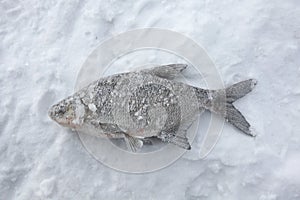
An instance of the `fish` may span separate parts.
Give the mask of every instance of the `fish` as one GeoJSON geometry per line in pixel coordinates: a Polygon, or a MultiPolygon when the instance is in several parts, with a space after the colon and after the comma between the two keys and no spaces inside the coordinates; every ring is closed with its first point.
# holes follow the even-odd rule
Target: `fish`
{"type": "Polygon", "coordinates": [[[48,112],[49,117],[60,125],[78,131],[98,137],[106,137],[112,139],[123,138],[128,149],[134,152],[138,151],[152,137],[156,138],[166,143],[170,143],[187,150],[192,149],[187,137],[187,131],[197,116],[206,110],[224,117],[226,121],[245,134],[254,137],[255,135],[252,130],[249,123],[239,110],[232,103],[250,93],[258,82],[254,79],[250,79],[239,82],[224,89],[218,89],[214,90],[198,88],[175,80],[189,65],[183,64],[167,64],[156,66],[150,68],[129,72],[116,74],[98,79],[66,98],[51,107],[48,112]]]}

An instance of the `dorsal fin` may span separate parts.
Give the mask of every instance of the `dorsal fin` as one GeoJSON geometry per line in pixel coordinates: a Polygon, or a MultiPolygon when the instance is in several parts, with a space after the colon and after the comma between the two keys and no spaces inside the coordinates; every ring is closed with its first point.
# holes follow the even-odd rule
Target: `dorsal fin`
{"type": "Polygon", "coordinates": [[[171,80],[178,76],[183,70],[187,68],[188,65],[184,64],[168,64],[170,65],[165,65],[154,67],[149,69],[141,70],[144,72],[150,73],[159,77],[171,80]]]}

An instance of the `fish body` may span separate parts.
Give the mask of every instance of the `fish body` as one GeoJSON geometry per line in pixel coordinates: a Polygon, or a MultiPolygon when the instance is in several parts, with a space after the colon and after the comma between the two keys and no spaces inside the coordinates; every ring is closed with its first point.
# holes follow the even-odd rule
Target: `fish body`
{"type": "Polygon", "coordinates": [[[172,143],[184,149],[190,149],[191,147],[186,136],[186,131],[194,120],[196,116],[205,110],[209,110],[225,117],[227,121],[248,135],[252,135],[250,129],[250,125],[238,110],[232,104],[235,100],[250,92],[256,83],[256,81],[252,79],[238,83],[224,90],[208,90],[195,87],[173,80],[188,66],[181,64],[170,64],[133,72],[123,73],[101,78],[58,103],[50,108],[49,112],[49,116],[61,125],[89,134],[96,136],[114,138],[124,138],[129,149],[135,151],[141,147],[145,138],[156,137],[165,142],[172,143]]]}

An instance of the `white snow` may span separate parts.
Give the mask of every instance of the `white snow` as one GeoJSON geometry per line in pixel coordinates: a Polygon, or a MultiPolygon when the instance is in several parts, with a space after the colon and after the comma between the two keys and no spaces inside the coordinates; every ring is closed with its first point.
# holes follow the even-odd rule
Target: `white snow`
{"type": "Polygon", "coordinates": [[[93,112],[95,112],[97,109],[95,105],[93,104],[88,104],[89,109],[93,112]]]}
{"type": "MultiPolygon", "coordinates": [[[[256,0],[250,1],[224,0],[156,1],[142,0],[135,3],[131,1],[109,1],[77,0],[73,1],[1,0],[0,5],[0,156],[0,199],[132,199],[215,199],[249,200],[256,199],[267,200],[280,199],[293,200],[300,199],[300,122],[300,11],[299,2],[295,0],[279,1],[256,0]],[[157,172],[139,175],[121,173],[104,166],[93,158],[82,145],[77,135],[70,130],[60,127],[49,119],[46,112],[50,106],[73,92],[78,71],[89,54],[100,42],[116,34],[132,29],[146,27],[156,27],[170,29],[185,34],[203,46],[215,62],[226,85],[250,78],[258,79],[258,83],[254,91],[235,104],[255,128],[257,135],[255,139],[248,137],[226,124],[220,139],[213,151],[203,161],[198,158],[199,137],[192,143],[192,150],[172,165],[157,172]]],[[[208,114],[205,114],[202,124],[207,122],[208,114]]],[[[156,57],[148,57],[147,63],[156,57]]]]}
{"type": "Polygon", "coordinates": [[[47,197],[51,195],[53,193],[55,182],[55,178],[53,177],[46,179],[41,182],[40,185],[40,189],[42,193],[42,195],[47,197]]]}

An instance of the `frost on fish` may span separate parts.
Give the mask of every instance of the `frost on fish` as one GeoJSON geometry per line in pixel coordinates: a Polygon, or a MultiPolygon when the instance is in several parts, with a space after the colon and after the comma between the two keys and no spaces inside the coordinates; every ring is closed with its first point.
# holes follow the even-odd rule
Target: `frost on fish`
{"type": "Polygon", "coordinates": [[[134,72],[124,73],[102,78],[96,81],[55,105],[48,111],[51,118],[60,124],[94,136],[103,136],[111,138],[124,138],[128,148],[135,151],[143,146],[143,141],[150,137],[156,137],[160,139],[164,142],[171,143],[185,149],[190,149],[191,147],[186,135],[187,130],[198,114],[206,110],[219,114],[224,117],[227,121],[246,134],[251,135],[250,125],[239,111],[231,104],[236,100],[242,97],[251,91],[256,82],[251,79],[236,84],[224,90],[210,90],[198,88],[179,82],[172,80],[188,66],[181,64],[173,64],[160,66],[149,69],[134,72]]]}

